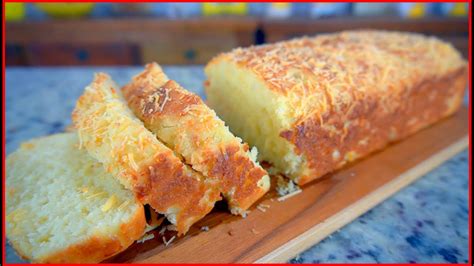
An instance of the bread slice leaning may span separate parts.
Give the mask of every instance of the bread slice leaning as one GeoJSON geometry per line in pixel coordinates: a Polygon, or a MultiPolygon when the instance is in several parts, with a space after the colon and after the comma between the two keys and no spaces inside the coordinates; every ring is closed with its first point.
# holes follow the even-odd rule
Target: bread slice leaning
{"type": "Polygon", "coordinates": [[[64,133],[36,139],[23,143],[20,148],[9,156],[6,161],[6,230],[8,240],[21,257],[36,263],[97,263],[123,250],[143,235],[146,221],[142,204],[135,200],[134,195],[104,170],[101,164],[88,155],[86,151],[77,149],[78,141],[77,135],[73,133],[64,133]]]}
{"type": "Polygon", "coordinates": [[[243,144],[241,139],[234,136],[217,116],[213,110],[206,106],[198,96],[186,90],[173,80],[169,80],[157,63],[147,65],[145,71],[134,77],[132,81],[122,89],[123,94],[132,110],[156,136],[185,159],[186,163],[190,164],[194,169],[200,172],[209,180],[214,180],[219,183],[219,188],[227,200],[231,211],[235,214],[244,214],[246,209],[269,190],[269,178],[267,172],[255,161],[256,155],[256,149],[251,153],[247,144],[243,144]]]}
{"type": "Polygon", "coordinates": [[[108,75],[100,73],[95,76],[94,81],[86,88],[84,93],[77,102],[72,118],[80,138],[80,145],[86,148],[89,153],[106,167],[107,171],[111,173],[126,187],[132,191],[143,204],[148,204],[158,212],[164,214],[171,223],[175,224],[179,234],[185,234],[192,224],[207,214],[213,207],[215,202],[220,199],[220,194],[212,180],[205,180],[202,175],[187,166],[167,147],[157,139],[155,135],[145,128],[142,122],[136,118],[123,99],[115,84],[108,75]]]}

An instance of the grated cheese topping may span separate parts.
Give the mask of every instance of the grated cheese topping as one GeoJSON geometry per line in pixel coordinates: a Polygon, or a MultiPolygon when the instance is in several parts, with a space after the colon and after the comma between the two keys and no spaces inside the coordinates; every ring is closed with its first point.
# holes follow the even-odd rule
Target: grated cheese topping
{"type": "Polygon", "coordinates": [[[102,212],[106,212],[108,211],[116,204],[117,200],[116,196],[115,195],[111,195],[113,196],[109,197],[105,204],[101,207],[102,212]]]}
{"type": "MultiPolygon", "coordinates": [[[[329,34],[322,34],[315,37],[306,37],[265,45],[254,46],[247,48],[238,48],[214,58],[209,65],[221,60],[231,61],[249,69],[259,76],[267,84],[269,89],[277,93],[290,107],[293,122],[300,121],[307,117],[320,115],[331,110],[338,111],[339,106],[348,105],[373,93],[384,95],[392,93],[394,88],[400,88],[400,81],[404,81],[404,87],[411,87],[419,81],[445,75],[466,65],[460,53],[450,44],[433,37],[428,37],[418,34],[389,31],[360,30],[329,34]]],[[[392,108],[390,102],[381,102],[388,109],[392,108]]]]}

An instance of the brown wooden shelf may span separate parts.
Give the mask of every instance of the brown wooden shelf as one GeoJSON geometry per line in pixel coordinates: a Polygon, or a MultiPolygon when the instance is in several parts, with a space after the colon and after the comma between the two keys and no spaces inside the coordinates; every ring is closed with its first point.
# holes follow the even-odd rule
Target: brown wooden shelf
{"type": "Polygon", "coordinates": [[[154,60],[164,64],[204,64],[215,55],[239,46],[248,46],[256,43],[256,33],[260,34],[263,41],[273,42],[303,35],[310,35],[352,29],[381,29],[418,32],[431,35],[435,35],[452,42],[459,49],[467,55],[468,18],[439,18],[405,19],[396,17],[344,18],[274,20],[240,17],[218,18],[201,18],[178,20],[151,18],[114,19],[60,20],[54,20],[37,22],[27,21],[6,24],[7,64],[46,65],[93,65],[116,64],[139,64],[154,60]]]}
{"type": "Polygon", "coordinates": [[[270,20],[262,21],[259,25],[265,34],[267,42],[273,42],[290,39],[296,37],[307,35],[311,36],[316,34],[334,32],[346,30],[367,29],[388,30],[414,32],[436,36],[451,43],[462,53],[464,57],[468,57],[468,38],[469,28],[467,18],[433,18],[411,19],[404,19],[397,17],[375,17],[353,18],[346,18],[311,20],[295,19],[287,21],[270,20]]]}
{"type": "Polygon", "coordinates": [[[431,17],[416,19],[406,19],[398,17],[347,17],[312,20],[303,19],[279,20],[264,20],[261,22],[265,31],[292,31],[296,33],[323,33],[354,29],[379,29],[405,31],[410,31],[428,34],[443,35],[456,35],[468,33],[468,22],[467,18],[449,18],[431,17]]]}
{"type": "Polygon", "coordinates": [[[56,20],[36,22],[19,22],[6,24],[6,35],[7,43],[23,43],[38,42],[42,43],[63,42],[78,42],[82,43],[99,42],[141,42],[149,40],[157,39],[156,35],[169,34],[169,35],[182,34],[210,33],[219,34],[227,32],[233,32],[237,33],[242,32],[248,33],[254,31],[257,24],[257,20],[251,19],[188,19],[184,20],[152,19],[148,18],[142,19],[118,19],[74,20],[56,20]]]}

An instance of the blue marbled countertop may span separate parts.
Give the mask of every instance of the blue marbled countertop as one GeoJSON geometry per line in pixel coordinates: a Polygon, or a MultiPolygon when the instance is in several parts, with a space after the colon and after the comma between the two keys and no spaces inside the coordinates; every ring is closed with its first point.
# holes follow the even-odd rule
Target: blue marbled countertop
{"type": "MultiPolygon", "coordinates": [[[[459,154],[400,192],[290,261],[296,263],[345,262],[468,262],[468,151],[459,154]]],[[[91,81],[94,72],[104,71],[110,74],[118,84],[123,85],[135,74],[140,71],[141,67],[78,67],[64,68],[6,68],[6,150],[8,154],[16,149],[21,142],[31,138],[63,131],[65,127],[71,123],[70,114],[84,87],[91,81]]],[[[203,96],[202,84],[205,77],[201,66],[188,66],[186,67],[165,67],[165,71],[172,78],[177,80],[186,88],[203,96]]],[[[7,246],[6,262],[21,262],[11,248],[7,246]]]]}

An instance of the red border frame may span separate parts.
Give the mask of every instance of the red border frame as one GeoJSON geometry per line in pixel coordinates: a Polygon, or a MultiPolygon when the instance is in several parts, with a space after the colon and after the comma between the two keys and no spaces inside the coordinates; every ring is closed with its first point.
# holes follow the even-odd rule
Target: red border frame
{"type": "MultiPolygon", "coordinates": [[[[469,155],[468,153],[469,161],[469,189],[468,187],[469,193],[468,197],[469,201],[469,233],[468,231],[469,246],[468,250],[469,254],[469,264],[473,265],[472,264],[472,240],[471,242],[472,236],[472,75],[469,75],[469,87],[468,91],[469,95],[469,107],[468,105],[469,113],[469,155]]],[[[469,46],[468,51],[469,69],[468,73],[472,73],[472,0],[469,3],[469,46]]]]}
{"type": "Polygon", "coordinates": [[[2,44],[2,76],[4,77],[2,81],[2,142],[2,264],[5,264],[6,249],[6,245],[5,212],[6,206],[5,208],[6,200],[5,193],[6,175],[5,171],[6,149],[6,139],[5,112],[6,114],[5,105],[6,105],[5,98],[5,69],[6,71],[5,58],[6,54],[5,47],[5,37],[6,39],[5,32],[5,6],[3,0],[2,1],[2,35],[3,39],[2,44]]]}
{"type": "MultiPolygon", "coordinates": [[[[471,266],[473,262],[472,257],[472,196],[472,75],[469,75],[469,89],[468,87],[469,99],[468,108],[469,112],[468,116],[469,116],[468,126],[469,132],[469,141],[468,148],[469,152],[468,157],[469,166],[468,195],[468,200],[469,198],[468,205],[469,213],[468,220],[469,218],[468,241],[468,252],[470,257],[468,259],[471,266]]],[[[469,41],[468,52],[469,70],[468,74],[472,72],[472,1],[470,1],[469,8],[469,17],[468,21],[469,25],[469,41]]]]}
{"type": "MultiPolygon", "coordinates": [[[[66,2],[61,0],[26,1],[22,0],[16,1],[6,0],[2,0],[2,49],[2,76],[4,77],[2,81],[2,166],[2,247],[2,265],[22,265],[20,264],[7,264],[5,260],[6,256],[6,239],[5,216],[6,203],[5,192],[6,173],[5,172],[6,148],[5,114],[6,110],[5,87],[5,72],[6,68],[5,57],[6,53],[5,18],[5,2],[66,2]]],[[[472,77],[470,74],[468,92],[469,102],[468,106],[469,114],[469,156],[468,160],[469,164],[468,196],[469,200],[468,205],[469,211],[468,220],[469,218],[468,239],[471,240],[472,234],[472,149],[472,97],[472,77]]],[[[469,2],[469,13],[468,17],[469,29],[469,45],[468,49],[469,73],[471,73],[472,67],[472,0],[466,1],[453,0],[447,1],[441,1],[415,0],[410,2],[469,2]]],[[[468,262],[463,265],[472,265],[472,242],[469,241],[468,248],[468,262]]],[[[84,1],[81,0],[73,2],[132,2],[130,1],[119,0],[113,1],[109,0],[99,1],[84,1]]],[[[264,0],[255,2],[288,2],[279,0],[273,1],[264,0]]],[[[177,2],[205,2],[203,1],[174,1],[177,2]]],[[[335,1],[323,1],[326,2],[348,2],[341,0],[337,0],[335,1]]],[[[421,264],[424,265],[444,265],[442,264],[421,264]]],[[[157,2],[153,1],[145,0],[140,2],[157,2]]],[[[363,2],[379,2],[377,1],[369,0],[363,2]]],[[[294,2],[311,2],[313,1],[296,1],[294,2]]],[[[394,265],[410,265],[408,264],[391,264],[394,265]]],[[[227,2],[225,1],[212,1],[215,2],[227,2]]],[[[239,1],[242,2],[253,2],[251,1],[239,1]]],[[[342,264],[331,264],[334,265],[344,265],[342,264]]],[[[386,1],[389,2],[398,2],[396,1],[386,1]]],[[[59,264],[63,266],[68,264],[59,264]]]]}

